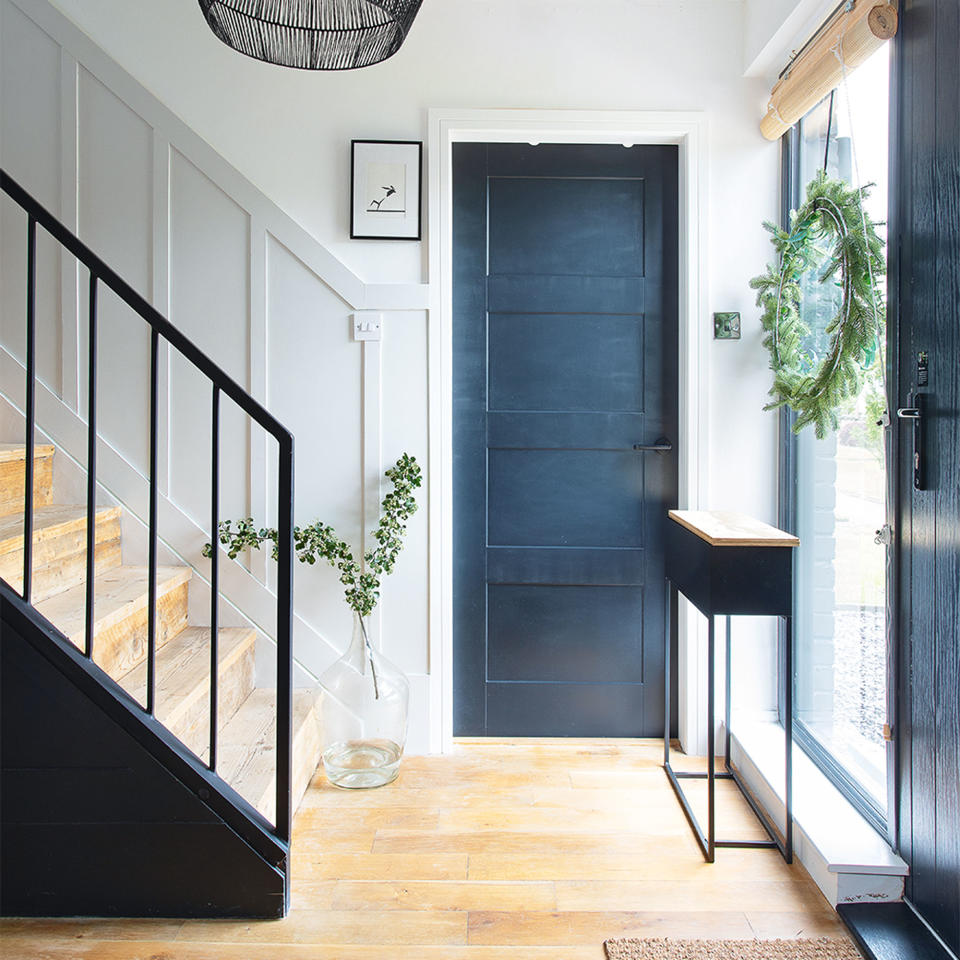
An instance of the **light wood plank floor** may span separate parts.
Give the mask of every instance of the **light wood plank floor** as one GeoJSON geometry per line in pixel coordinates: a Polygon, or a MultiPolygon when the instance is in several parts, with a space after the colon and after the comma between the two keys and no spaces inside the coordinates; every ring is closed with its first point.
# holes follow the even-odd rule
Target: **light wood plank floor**
{"type": "MultiPolygon", "coordinates": [[[[603,939],[613,936],[760,938],[845,935],[836,915],[800,865],[787,866],[776,851],[722,849],[715,865],[705,865],[660,765],[663,747],[656,741],[485,741],[460,741],[452,756],[405,758],[398,782],[375,791],[345,792],[330,787],[319,773],[306,795],[295,823],[292,911],[285,920],[261,922],[208,921],[8,920],[0,924],[0,956],[22,960],[359,960],[601,960],[603,939]]],[[[757,837],[762,835],[748,807],[729,782],[717,785],[720,836],[757,837]]],[[[697,767],[697,761],[676,756],[677,769],[697,767]]]]}

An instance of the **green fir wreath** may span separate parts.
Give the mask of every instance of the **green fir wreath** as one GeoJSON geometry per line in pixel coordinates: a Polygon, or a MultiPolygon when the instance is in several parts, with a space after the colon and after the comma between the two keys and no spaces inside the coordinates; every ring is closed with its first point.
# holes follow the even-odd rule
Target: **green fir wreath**
{"type": "Polygon", "coordinates": [[[837,426],[836,410],[845,400],[859,393],[864,372],[877,362],[885,326],[883,295],[877,281],[884,275],[883,243],[861,204],[870,186],[858,190],[821,172],[808,184],[806,200],[799,210],[791,212],[789,232],[768,222],[763,225],[771,234],[778,261],[749,283],[757,292],[757,305],[762,307],[763,345],[770,351],[774,382],[769,394],[774,398],[764,409],[789,405],[798,415],[793,429],[797,432],[812,422],[818,439],[837,426]],[[814,356],[810,349],[811,330],[801,317],[802,275],[816,269],[820,283],[833,282],[841,289],[840,308],[823,330],[830,344],[823,357],[814,356]]]}

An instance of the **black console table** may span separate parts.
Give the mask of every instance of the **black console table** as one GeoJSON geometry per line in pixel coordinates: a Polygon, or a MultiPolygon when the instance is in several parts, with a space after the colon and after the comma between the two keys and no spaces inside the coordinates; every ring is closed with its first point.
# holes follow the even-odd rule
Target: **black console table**
{"type": "Polygon", "coordinates": [[[666,534],[665,725],[664,768],[707,862],[714,862],[717,847],[777,847],[789,863],[793,857],[792,806],[792,756],[793,662],[792,619],[793,549],[800,544],[796,537],[742,514],[724,511],[670,511],[666,534]],[[776,616],[784,619],[784,663],[785,801],[786,813],[782,839],[764,811],[758,806],[732,766],[730,757],[731,651],[730,617],[734,615],[776,616]],[[675,772],[670,764],[670,613],[675,592],[682,593],[708,620],[707,773],[675,772]],[[751,841],[717,840],[715,833],[715,780],[733,779],[764,827],[770,839],[751,841]],[[715,770],[715,616],[726,616],[725,766],[720,773],[715,770]],[[680,779],[706,779],[708,791],[707,831],[702,830],[680,784],[680,779]]]}

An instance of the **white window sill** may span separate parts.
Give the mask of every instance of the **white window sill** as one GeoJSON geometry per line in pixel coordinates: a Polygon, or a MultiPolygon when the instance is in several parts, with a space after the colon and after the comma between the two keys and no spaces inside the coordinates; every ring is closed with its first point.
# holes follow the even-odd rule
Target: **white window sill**
{"type": "MultiPolygon", "coordinates": [[[[794,790],[793,805],[796,854],[831,903],[898,900],[902,898],[903,878],[908,872],[907,865],[798,746],[794,745],[794,790]]],[[[776,823],[782,823],[784,815],[784,740],[782,727],[776,722],[734,717],[732,724],[732,763],[752,792],[776,823]]]]}

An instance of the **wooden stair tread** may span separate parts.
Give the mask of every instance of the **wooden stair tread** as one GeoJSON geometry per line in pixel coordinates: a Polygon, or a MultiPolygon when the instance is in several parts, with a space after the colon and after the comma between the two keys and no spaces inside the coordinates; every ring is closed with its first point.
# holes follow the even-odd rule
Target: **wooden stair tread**
{"type": "MultiPolygon", "coordinates": [[[[231,720],[220,732],[218,774],[272,822],[275,803],[276,726],[275,721],[276,697],[273,690],[261,688],[253,691],[231,720]]],[[[320,761],[319,722],[317,712],[320,691],[302,689],[293,691],[293,805],[295,810],[320,761]]]]}
{"type": "MultiPolygon", "coordinates": [[[[33,535],[34,543],[46,541],[74,531],[86,530],[86,507],[82,505],[52,505],[36,507],[33,516],[33,535]]],[[[0,556],[15,551],[21,550],[23,545],[23,511],[0,517],[0,556]]],[[[120,517],[122,508],[115,506],[97,507],[96,518],[96,527],[120,517]]]]}
{"type": "MultiPolygon", "coordinates": [[[[148,599],[148,568],[140,566],[119,566],[95,577],[94,636],[118,623],[138,609],[146,607],[148,599]]],[[[84,642],[86,585],[80,584],[37,604],[36,608],[75,644],[82,647],[84,642]]],[[[157,571],[157,599],[189,581],[192,573],[190,567],[158,566],[157,571]]]]}
{"type": "MultiPolygon", "coordinates": [[[[26,459],[26,445],[22,442],[0,442],[0,463],[22,461],[26,459]]],[[[34,451],[34,459],[52,457],[56,448],[50,444],[35,444],[34,451]]]]}
{"type": "MultiPolygon", "coordinates": [[[[26,487],[26,449],[23,443],[0,443],[0,516],[18,513],[22,514],[24,510],[26,487]]],[[[52,504],[53,500],[53,477],[54,447],[50,445],[37,445],[33,461],[33,504],[35,508],[52,504]]]]}
{"type": "MultiPolygon", "coordinates": [[[[253,689],[256,630],[226,626],[218,631],[218,774],[267,818],[275,820],[276,696],[272,689],[253,689]]],[[[187,626],[187,589],[193,571],[187,566],[158,566],[157,575],[156,718],[203,760],[209,753],[210,627],[187,626]]],[[[148,567],[120,564],[120,506],[104,506],[96,511],[97,570],[94,582],[94,660],[142,705],[146,701],[145,625],[148,602],[148,567]]],[[[70,583],[54,582],[45,598],[34,589],[34,607],[81,649],[85,642],[85,588],[86,506],[52,504],[52,462],[56,448],[49,444],[36,444],[35,461],[44,461],[35,473],[33,528],[35,581],[41,554],[47,567],[72,564],[70,583]]],[[[0,502],[0,576],[5,562],[12,577],[18,558],[22,576],[25,443],[0,443],[0,465],[4,464],[0,502]]],[[[320,761],[319,690],[295,690],[293,701],[293,807],[297,807],[320,761]]]]}
{"type": "MultiPolygon", "coordinates": [[[[86,509],[81,506],[41,506],[35,509],[32,560],[32,602],[36,605],[53,596],[85,582],[86,576],[86,509]]],[[[17,591],[21,591],[24,559],[22,525],[22,501],[5,515],[0,516],[0,575],[17,591]]],[[[121,537],[122,533],[120,507],[99,507],[95,527],[95,570],[97,574],[122,565],[121,537]]]]}
{"type": "MultiPolygon", "coordinates": [[[[156,717],[179,737],[181,720],[199,700],[207,701],[209,696],[210,652],[210,628],[190,626],[186,628],[156,652],[156,717]]],[[[218,653],[220,682],[233,664],[254,647],[257,633],[251,628],[222,628],[218,631],[219,643],[218,653]]],[[[142,664],[132,668],[117,681],[143,705],[146,701],[146,666],[142,664]]],[[[223,716],[223,700],[221,689],[220,722],[230,718],[223,716]]]]}

